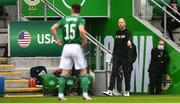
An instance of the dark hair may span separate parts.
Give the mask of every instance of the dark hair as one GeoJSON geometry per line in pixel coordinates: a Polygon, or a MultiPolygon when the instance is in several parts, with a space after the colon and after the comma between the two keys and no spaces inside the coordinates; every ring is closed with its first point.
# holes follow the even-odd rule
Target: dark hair
{"type": "Polygon", "coordinates": [[[177,5],[177,0],[171,0],[170,3],[176,3],[177,5]]]}
{"type": "Polygon", "coordinates": [[[80,4],[74,4],[71,6],[71,10],[72,9],[74,13],[80,13],[81,8],[80,4]]]}

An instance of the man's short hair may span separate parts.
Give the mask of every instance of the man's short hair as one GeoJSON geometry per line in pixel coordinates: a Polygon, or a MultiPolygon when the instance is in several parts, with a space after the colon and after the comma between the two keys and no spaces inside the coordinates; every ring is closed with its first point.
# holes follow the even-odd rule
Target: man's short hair
{"type": "Polygon", "coordinates": [[[126,24],[126,22],[124,18],[119,18],[118,22],[121,21],[125,22],[123,23],[126,24]]]}
{"type": "Polygon", "coordinates": [[[72,9],[74,13],[80,13],[81,8],[80,4],[74,4],[71,6],[71,10],[72,9]]]}

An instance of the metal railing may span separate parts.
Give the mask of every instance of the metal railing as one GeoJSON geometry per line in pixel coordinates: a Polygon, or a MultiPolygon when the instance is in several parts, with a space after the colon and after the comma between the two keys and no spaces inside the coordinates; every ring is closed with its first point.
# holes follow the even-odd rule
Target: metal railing
{"type": "MultiPolygon", "coordinates": [[[[167,14],[177,21],[178,22],[180,23],[180,20],[177,18],[172,14],[168,11],[167,12],[166,7],[164,7],[157,3],[156,1],[152,0],[151,0],[152,2],[162,10],[163,10],[164,14],[164,34],[167,35],[167,20],[166,19],[167,15],[165,14],[167,14]]],[[[180,16],[180,13],[179,13],[168,4],[164,1],[162,0],[160,1],[163,3],[168,7],[174,11],[180,16]]]]}
{"type": "MultiPolygon", "coordinates": [[[[86,38],[96,45],[96,46],[100,47],[100,49],[104,52],[112,55],[112,52],[108,49],[96,39],[90,34],[86,31],[86,35],[87,33],[86,38]]],[[[66,15],[53,5],[47,0],[41,0],[42,4],[43,3],[54,12],[62,18],[64,18],[66,15]]]]}
{"type": "Polygon", "coordinates": [[[173,8],[167,3],[163,0],[161,0],[162,4],[163,2],[165,6],[166,5],[168,7],[180,16],[180,13],[176,10],[173,8]]]}
{"type": "Polygon", "coordinates": [[[174,19],[180,23],[180,20],[178,19],[169,12],[159,4],[153,0],[151,0],[152,2],[160,8],[166,13],[172,17],[174,19]]]}
{"type": "MultiPolygon", "coordinates": [[[[100,49],[104,52],[106,53],[106,58],[109,54],[110,55],[112,56],[112,52],[108,49],[95,38],[90,34],[86,31],[86,38],[92,42],[92,43],[96,45],[97,49],[96,52],[100,54],[99,49],[100,49]]],[[[53,5],[47,0],[41,0],[41,2],[43,2],[46,6],[45,5],[45,9],[47,5],[48,9],[49,8],[62,18],[64,18],[66,15],[53,5]]],[[[112,62],[107,62],[106,60],[106,67],[105,65],[106,72],[105,77],[106,77],[105,81],[106,79],[106,89],[108,85],[108,74],[109,72],[108,71],[110,67],[108,67],[111,63],[112,62]]],[[[99,60],[99,56],[96,56],[96,70],[98,70],[100,65],[99,62],[100,64],[99,60]]],[[[45,16],[48,16],[46,14],[45,12],[45,16]]],[[[46,13],[46,10],[45,11],[46,13]]]]}

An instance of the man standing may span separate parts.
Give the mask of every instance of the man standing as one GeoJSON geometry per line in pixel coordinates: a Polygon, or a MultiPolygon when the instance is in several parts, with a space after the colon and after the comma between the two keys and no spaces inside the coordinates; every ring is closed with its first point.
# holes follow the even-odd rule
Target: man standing
{"type": "Polygon", "coordinates": [[[161,90],[161,86],[163,75],[165,76],[167,73],[167,65],[169,61],[169,57],[167,53],[164,49],[164,41],[162,40],[160,40],[157,47],[152,49],[151,54],[151,60],[148,71],[149,72],[150,84],[150,94],[160,94],[161,90]]]}
{"type": "Polygon", "coordinates": [[[78,4],[73,4],[71,8],[72,15],[64,18],[63,19],[56,23],[51,27],[51,31],[58,45],[60,45],[60,46],[64,44],[60,62],[60,69],[62,69],[62,73],[59,80],[59,91],[58,98],[61,100],[66,100],[66,98],[64,96],[64,90],[66,81],[66,77],[70,74],[69,73],[73,66],[74,64],[76,70],[80,69],[80,74],[81,74],[80,78],[81,84],[81,88],[83,93],[82,95],[85,100],[91,100],[91,99],[88,94],[88,89],[89,85],[88,84],[89,80],[87,75],[87,71],[86,66],[87,68],[87,63],[85,58],[84,56],[83,49],[86,45],[87,41],[85,37],[86,34],[84,24],[85,26],[85,19],[84,19],[79,16],[80,14],[81,6],[78,4]],[[63,39],[64,43],[62,43],[62,41],[58,39],[57,32],[58,28],[61,28],[62,30],[63,39]]]}
{"type": "MultiPolygon", "coordinates": [[[[127,28],[125,27],[126,23],[124,19],[122,18],[121,17],[118,21],[119,28],[116,32],[115,39],[115,43],[113,53],[113,64],[111,76],[110,81],[110,85],[107,91],[103,91],[102,93],[106,95],[111,96],[113,95],[112,91],[114,87],[115,83],[115,81],[118,75],[119,69],[122,69],[123,71],[123,72],[125,79],[125,91],[124,96],[130,96],[129,92],[130,90],[130,75],[131,77],[130,72],[131,72],[130,67],[129,61],[128,48],[131,47],[132,44],[131,39],[131,35],[127,28]],[[119,67],[122,65],[122,68],[119,67]]],[[[119,82],[117,83],[123,83],[121,82],[123,81],[119,82]]]]}
{"type": "MultiPolygon", "coordinates": [[[[129,62],[130,68],[129,77],[131,80],[131,73],[133,69],[133,63],[136,61],[137,55],[136,47],[134,43],[132,41],[132,44],[128,49],[129,62]]],[[[117,91],[118,91],[117,93],[115,89],[113,92],[113,94],[118,96],[123,94],[121,93],[122,91],[122,83],[119,82],[122,82],[123,78],[123,72],[122,68],[121,70],[122,66],[121,64],[119,71],[118,70],[117,83],[117,91]]]]}

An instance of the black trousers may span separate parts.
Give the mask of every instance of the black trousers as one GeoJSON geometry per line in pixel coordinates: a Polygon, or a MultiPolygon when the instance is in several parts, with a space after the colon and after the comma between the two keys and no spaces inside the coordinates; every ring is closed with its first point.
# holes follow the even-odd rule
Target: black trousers
{"type": "Polygon", "coordinates": [[[119,74],[118,75],[119,71],[120,71],[123,70],[123,76],[124,76],[125,80],[125,91],[130,91],[130,85],[131,71],[129,67],[129,65],[125,65],[123,61],[118,59],[115,59],[114,57],[113,62],[112,72],[110,80],[110,85],[108,89],[110,90],[114,90],[113,89],[115,85],[116,77],[117,79],[117,85],[119,88],[118,89],[120,93],[122,89],[122,79],[123,77],[120,77],[118,76],[119,74]],[[120,66],[122,65],[122,69],[120,70],[120,66]]]}
{"type": "Polygon", "coordinates": [[[130,91],[131,85],[130,86],[131,78],[131,73],[133,69],[132,70],[133,66],[131,64],[130,69],[130,71],[128,66],[128,70],[123,70],[123,67],[121,70],[121,66],[118,72],[117,81],[117,91],[121,93],[122,91],[122,85],[123,75],[125,79],[125,91],[130,91]]]}
{"type": "MultiPolygon", "coordinates": [[[[175,41],[173,37],[173,30],[178,29],[176,28],[180,27],[180,23],[178,23],[178,22],[174,20],[172,22],[172,19],[168,19],[167,22],[167,30],[169,34],[170,39],[173,41],[175,41]]],[[[161,25],[164,29],[164,23],[163,23],[161,25]]]]}
{"type": "Polygon", "coordinates": [[[123,76],[123,74],[122,65],[121,65],[118,71],[117,82],[117,90],[120,94],[122,91],[122,83],[124,74],[123,76]]]}
{"type": "Polygon", "coordinates": [[[150,94],[160,94],[161,90],[161,86],[162,78],[163,75],[160,73],[149,72],[150,84],[150,94]]]}

